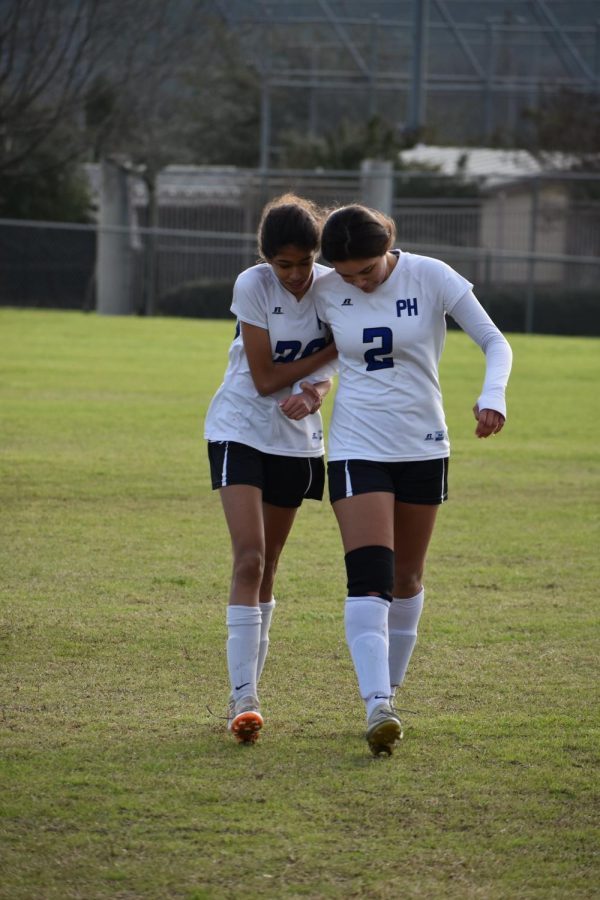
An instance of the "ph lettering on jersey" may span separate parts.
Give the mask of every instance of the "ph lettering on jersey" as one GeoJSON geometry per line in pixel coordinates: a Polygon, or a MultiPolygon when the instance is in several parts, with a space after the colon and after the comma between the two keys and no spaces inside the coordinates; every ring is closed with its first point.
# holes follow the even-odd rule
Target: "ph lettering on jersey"
{"type": "Polygon", "coordinates": [[[411,299],[400,299],[396,301],[397,316],[401,317],[403,312],[407,313],[407,316],[418,315],[418,309],[417,298],[411,299]]]}

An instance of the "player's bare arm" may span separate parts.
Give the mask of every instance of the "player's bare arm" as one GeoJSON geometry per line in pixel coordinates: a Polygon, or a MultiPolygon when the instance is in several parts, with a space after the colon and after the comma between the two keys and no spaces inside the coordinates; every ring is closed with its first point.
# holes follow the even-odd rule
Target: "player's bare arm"
{"type": "Polygon", "coordinates": [[[290,386],[311,374],[319,368],[335,359],[338,354],[334,344],[330,344],[306,357],[282,364],[273,362],[269,333],[265,329],[242,322],[241,328],[244,347],[255,386],[261,396],[269,395],[285,387],[290,386]]]}

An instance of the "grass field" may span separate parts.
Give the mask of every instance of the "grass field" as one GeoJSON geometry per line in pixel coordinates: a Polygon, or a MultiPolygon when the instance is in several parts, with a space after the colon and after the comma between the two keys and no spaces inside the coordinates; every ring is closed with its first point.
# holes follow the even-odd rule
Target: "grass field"
{"type": "Polygon", "coordinates": [[[484,372],[481,352],[460,332],[449,333],[442,375],[453,447],[449,503],[441,510],[426,572],[427,604],[401,705],[408,708],[404,741],[392,759],[370,759],[364,739],[364,714],[343,636],[344,569],[338,532],[328,504],[304,504],[281,563],[269,656],[260,693],[267,724],[256,747],[237,747],[206,707],[223,716],[227,692],[224,616],[230,566],[229,543],[217,496],[210,491],[202,430],[203,413],[224,369],[232,322],[118,318],[0,309],[0,729],[0,897],[12,900],[269,897],[350,898],[482,898],[486,900],[589,898],[600,896],[598,773],[599,383],[600,340],[515,335],[508,424],[499,439],[476,441],[471,410],[484,372]]]}

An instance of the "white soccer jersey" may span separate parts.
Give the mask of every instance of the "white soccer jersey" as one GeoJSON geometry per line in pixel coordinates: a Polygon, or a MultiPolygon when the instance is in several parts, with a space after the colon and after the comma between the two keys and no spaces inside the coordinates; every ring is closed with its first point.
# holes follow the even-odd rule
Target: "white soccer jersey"
{"type": "MultiPolygon", "coordinates": [[[[310,415],[298,421],[290,419],[281,412],[278,402],[300,387],[286,388],[268,396],[261,396],[255,387],[244,348],[240,327],[241,321],[268,330],[274,360],[283,364],[306,356],[324,347],[330,338],[330,331],[318,318],[314,304],[315,286],[331,269],[315,263],[311,288],[299,301],[281,285],[270,265],[265,263],[249,268],[239,275],[234,286],[231,310],[237,317],[236,334],[229,351],[228,366],[222,383],[212,400],[205,419],[205,438],[211,441],[237,441],[267,453],[285,456],[318,457],[324,453],[323,426],[320,412],[310,415]]],[[[336,363],[321,369],[304,379],[316,383],[332,376],[336,370],[336,363]]]]}
{"type": "Polygon", "coordinates": [[[346,283],[333,271],[319,281],[316,305],[320,319],[331,327],[338,351],[339,381],[329,433],[328,458],[332,460],[357,458],[381,461],[415,461],[446,457],[449,453],[449,442],[439,381],[438,366],[446,335],[445,313],[450,313],[485,351],[488,369],[479,408],[493,408],[505,414],[504,390],[510,369],[511,352],[508,344],[471,292],[472,284],[442,261],[401,251],[397,264],[387,280],[370,294],[346,283]]]}

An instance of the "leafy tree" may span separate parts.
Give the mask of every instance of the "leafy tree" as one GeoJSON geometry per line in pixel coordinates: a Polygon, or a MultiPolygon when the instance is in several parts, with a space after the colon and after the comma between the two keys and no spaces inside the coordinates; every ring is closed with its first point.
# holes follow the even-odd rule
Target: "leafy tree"
{"type": "Polygon", "coordinates": [[[402,151],[414,146],[416,137],[398,133],[395,127],[377,115],[365,123],[344,120],[340,126],[327,132],[322,138],[306,136],[297,132],[289,132],[284,137],[280,165],[291,168],[316,168],[349,171],[357,170],[365,158],[392,160],[396,173],[394,193],[396,197],[475,197],[479,195],[478,185],[460,172],[451,177],[440,174],[437,167],[424,164],[418,165],[411,163],[410,170],[419,172],[419,177],[408,176],[403,179],[400,174],[408,169],[402,159],[402,151]]]}
{"type": "Polygon", "coordinates": [[[86,96],[86,124],[88,143],[96,160],[107,154],[123,154],[148,178],[169,163],[252,165],[256,163],[259,125],[258,83],[252,68],[242,62],[238,42],[218,19],[209,17],[211,3],[197,1],[177,5],[177,15],[173,15],[173,4],[167,0],[147,0],[144,31],[137,36],[135,61],[130,63],[126,83],[115,85],[108,71],[94,79],[86,96]]]}
{"type": "Polygon", "coordinates": [[[225,28],[221,22],[213,20],[210,27],[210,44],[203,42],[202,52],[195,55],[184,78],[189,88],[189,99],[186,112],[188,124],[187,137],[191,154],[196,164],[219,164],[252,167],[258,165],[260,124],[260,80],[256,68],[245,60],[236,34],[225,28]]]}
{"type": "Polygon", "coordinates": [[[578,91],[568,88],[563,88],[543,97],[538,107],[527,111],[525,116],[533,128],[533,136],[529,144],[529,149],[544,160],[547,165],[554,167],[558,165],[580,171],[600,171],[600,94],[578,91]],[[563,154],[557,162],[557,153],[563,154]]]}
{"type": "Polygon", "coordinates": [[[280,166],[287,168],[316,168],[346,170],[354,170],[360,167],[361,161],[367,158],[387,159],[396,161],[401,149],[405,149],[408,145],[392,124],[375,115],[365,123],[346,120],[320,137],[309,136],[295,131],[288,131],[283,137],[280,158],[280,166]]]}
{"type": "MultiPolygon", "coordinates": [[[[12,172],[0,171],[0,218],[8,218],[86,223],[91,222],[92,203],[88,185],[78,166],[66,165],[60,146],[46,142],[43,147],[38,148],[12,172]]],[[[60,145],[60,131],[56,132],[56,140],[60,145]]]]}
{"type": "MultiPolygon", "coordinates": [[[[600,173],[600,94],[578,91],[568,88],[562,88],[558,91],[544,96],[538,107],[527,111],[526,117],[533,131],[533,135],[527,148],[539,158],[547,170],[555,169],[580,173],[600,173]]],[[[577,180],[569,183],[569,192],[574,201],[600,201],[600,181],[592,178],[577,180]]]]}

